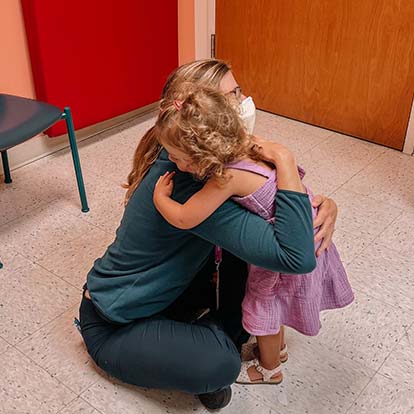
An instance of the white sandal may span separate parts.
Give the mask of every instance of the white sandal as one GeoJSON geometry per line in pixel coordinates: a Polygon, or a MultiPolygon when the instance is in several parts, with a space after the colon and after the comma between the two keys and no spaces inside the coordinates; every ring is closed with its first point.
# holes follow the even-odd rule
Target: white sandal
{"type": "MultiPolygon", "coordinates": [[[[244,361],[250,361],[258,357],[258,347],[256,342],[252,343],[246,343],[242,344],[240,355],[241,355],[241,360],[244,361]]],[[[280,352],[280,361],[283,363],[287,362],[288,358],[288,351],[287,344],[285,344],[283,348],[280,352]]]]}
{"type": "Polygon", "coordinates": [[[280,365],[273,369],[269,370],[261,366],[259,361],[257,359],[253,359],[255,360],[242,362],[240,373],[235,383],[242,384],[271,384],[275,385],[280,384],[283,380],[281,365],[280,365]],[[251,380],[249,376],[247,370],[253,365],[257,371],[262,375],[262,378],[257,380],[251,380]],[[275,378],[271,378],[277,374],[279,375],[275,378]]]}

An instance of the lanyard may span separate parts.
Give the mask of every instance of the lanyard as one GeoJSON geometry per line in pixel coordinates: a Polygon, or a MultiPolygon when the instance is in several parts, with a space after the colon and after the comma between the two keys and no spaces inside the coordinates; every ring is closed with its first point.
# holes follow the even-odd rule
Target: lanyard
{"type": "Polygon", "coordinates": [[[219,271],[220,265],[222,261],[222,251],[221,247],[217,246],[215,246],[215,261],[216,269],[215,273],[216,279],[216,310],[220,309],[219,308],[219,300],[220,278],[219,271]]]}

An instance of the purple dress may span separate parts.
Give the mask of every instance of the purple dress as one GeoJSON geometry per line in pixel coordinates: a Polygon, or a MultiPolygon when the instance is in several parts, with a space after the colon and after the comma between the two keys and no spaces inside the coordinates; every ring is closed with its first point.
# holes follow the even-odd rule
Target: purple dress
{"type": "MultiPolygon", "coordinates": [[[[317,335],[321,326],[319,314],[321,310],[341,308],[351,303],[354,298],[345,270],[336,247],[333,245],[316,259],[317,263],[316,268],[310,273],[297,275],[278,273],[252,265],[249,266],[249,274],[246,286],[246,293],[242,304],[243,314],[243,325],[246,331],[253,335],[261,336],[274,334],[278,333],[282,325],[289,326],[306,335],[317,335]]],[[[267,177],[267,181],[255,193],[242,197],[232,197],[235,201],[247,209],[270,221],[274,220],[275,210],[274,200],[277,189],[276,171],[267,169],[247,160],[242,160],[227,166],[230,168],[248,171],[267,177]]],[[[316,217],[317,209],[312,208],[313,217],[316,217]]],[[[304,175],[304,171],[299,167],[301,179],[304,175]]],[[[314,195],[307,189],[308,194],[311,200],[314,195]]]]}

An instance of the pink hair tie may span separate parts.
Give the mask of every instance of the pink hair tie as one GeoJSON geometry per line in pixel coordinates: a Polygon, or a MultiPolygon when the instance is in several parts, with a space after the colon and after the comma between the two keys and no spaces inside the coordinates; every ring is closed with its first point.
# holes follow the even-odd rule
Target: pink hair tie
{"type": "Polygon", "coordinates": [[[182,106],[182,101],[177,100],[173,100],[173,104],[176,110],[179,111],[181,110],[182,106]]]}

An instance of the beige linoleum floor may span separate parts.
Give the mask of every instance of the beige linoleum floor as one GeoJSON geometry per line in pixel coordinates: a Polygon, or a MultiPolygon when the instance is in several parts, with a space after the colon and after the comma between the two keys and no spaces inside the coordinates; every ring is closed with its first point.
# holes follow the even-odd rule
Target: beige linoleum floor
{"type": "MultiPolygon", "coordinates": [[[[256,132],[260,135],[278,140],[292,148],[307,171],[306,181],[315,191],[330,195],[337,201],[340,210],[335,236],[356,294],[356,302],[344,310],[324,313],[321,334],[315,338],[308,338],[288,330],[290,358],[285,368],[285,381],[283,387],[263,386],[233,386],[234,395],[231,404],[223,413],[366,414],[414,413],[414,158],[390,149],[265,113],[258,112],[256,132]]],[[[153,122],[153,117],[133,121],[81,143],[80,153],[91,211],[87,214],[81,214],[69,152],[65,150],[14,171],[12,185],[0,184],[0,256],[5,266],[0,272],[0,413],[71,414],[206,413],[200,403],[191,395],[142,389],[122,384],[104,375],[94,367],[72,322],[77,310],[86,273],[112,240],[121,216],[124,190],[120,186],[130,169],[130,160],[139,137],[153,122]]]]}

